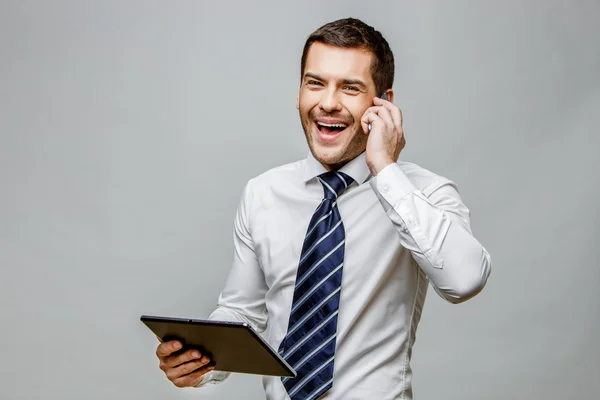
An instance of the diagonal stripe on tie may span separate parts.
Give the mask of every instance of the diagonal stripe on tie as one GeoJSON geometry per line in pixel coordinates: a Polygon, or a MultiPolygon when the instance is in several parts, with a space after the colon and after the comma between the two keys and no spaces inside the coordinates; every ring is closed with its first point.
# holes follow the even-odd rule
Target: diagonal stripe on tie
{"type": "Polygon", "coordinates": [[[341,172],[330,171],[317,177],[323,186],[324,198],[313,214],[306,233],[299,262],[287,333],[281,344],[279,352],[297,372],[296,378],[283,378],[282,382],[292,400],[315,399],[330,390],[333,384],[333,375],[339,303],[344,260],[345,238],[344,226],[337,205],[337,199],[354,180],[341,172]]]}
{"type": "Polygon", "coordinates": [[[315,250],[319,245],[329,237],[333,235],[337,228],[343,223],[340,219],[336,224],[317,240],[303,255],[302,259],[300,260],[300,264],[303,264],[307,259],[315,250]]]}
{"type": "Polygon", "coordinates": [[[339,265],[320,281],[312,286],[310,290],[302,295],[302,296],[294,305],[291,312],[293,313],[299,309],[304,303],[314,292],[322,287],[330,277],[337,272],[343,267],[343,263],[340,263],[339,265]]]}
{"type": "Polygon", "coordinates": [[[308,340],[312,339],[314,335],[321,334],[322,337],[324,331],[322,331],[325,325],[329,323],[333,318],[337,316],[338,311],[334,311],[334,312],[309,332],[300,340],[294,344],[291,348],[287,349],[283,355],[286,359],[290,359],[294,352],[303,346],[308,340]]]}

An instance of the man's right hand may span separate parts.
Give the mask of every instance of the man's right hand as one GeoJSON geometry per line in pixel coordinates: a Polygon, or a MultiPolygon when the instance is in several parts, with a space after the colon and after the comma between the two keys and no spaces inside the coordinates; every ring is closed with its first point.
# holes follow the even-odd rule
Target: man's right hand
{"type": "Polygon", "coordinates": [[[159,367],[174,385],[181,388],[186,387],[193,387],[199,384],[205,374],[213,369],[213,365],[207,365],[211,360],[209,356],[201,354],[199,350],[191,349],[193,350],[179,351],[183,348],[181,342],[174,340],[160,343],[157,348],[156,353],[160,361],[159,367]]]}

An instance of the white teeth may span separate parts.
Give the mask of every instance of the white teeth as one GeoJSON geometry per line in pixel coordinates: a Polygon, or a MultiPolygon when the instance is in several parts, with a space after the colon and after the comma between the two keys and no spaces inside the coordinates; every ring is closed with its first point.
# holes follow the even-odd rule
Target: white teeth
{"type": "Polygon", "coordinates": [[[344,124],[328,124],[320,122],[317,122],[318,125],[326,127],[335,128],[344,128],[347,126],[344,124]]]}

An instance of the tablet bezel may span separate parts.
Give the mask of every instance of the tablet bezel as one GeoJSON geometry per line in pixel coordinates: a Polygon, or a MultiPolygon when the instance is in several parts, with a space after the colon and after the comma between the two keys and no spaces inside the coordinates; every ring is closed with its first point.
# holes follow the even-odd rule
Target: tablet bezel
{"type": "MultiPolygon", "coordinates": [[[[267,375],[270,376],[296,377],[296,371],[268,344],[248,323],[233,321],[208,320],[150,315],[142,315],[140,319],[154,334],[162,340],[169,339],[167,336],[163,337],[157,332],[148,323],[161,325],[166,324],[172,325],[200,326],[224,327],[226,329],[244,329],[258,342],[270,357],[273,360],[279,364],[289,375],[267,375]]],[[[248,373],[253,374],[253,372],[231,371],[226,372],[248,373]]],[[[181,337],[180,340],[186,341],[186,337],[181,337]]]]}

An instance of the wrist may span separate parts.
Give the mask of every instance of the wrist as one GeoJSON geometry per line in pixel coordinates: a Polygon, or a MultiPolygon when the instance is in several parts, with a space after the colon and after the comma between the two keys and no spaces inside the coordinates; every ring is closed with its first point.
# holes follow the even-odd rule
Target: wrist
{"type": "Polygon", "coordinates": [[[378,159],[371,161],[373,162],[368,163],[368,166],[370,170],[372,175],[375,176],[379,174],[379,172],[389,165],[395,163],[393,162],[395,161],[388,157],[380,159],[378,159]]]}

